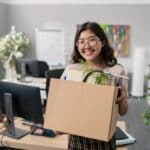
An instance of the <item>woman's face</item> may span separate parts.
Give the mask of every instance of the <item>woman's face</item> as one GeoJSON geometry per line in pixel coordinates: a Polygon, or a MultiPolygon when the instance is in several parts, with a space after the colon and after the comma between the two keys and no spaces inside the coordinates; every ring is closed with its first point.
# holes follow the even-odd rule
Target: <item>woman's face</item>
{"type": "Polygon", "coordinates": [[[80,54],[84,59],[88,61],[93,61],[91,62],[96,61],[100,59],[98,57],[101,51],[102,46],[103,46],[102,42],[93,32],[89,30],[86,30],[82,32],[81,33],[77,42],[78,43],[76,43],[80,54]]]}

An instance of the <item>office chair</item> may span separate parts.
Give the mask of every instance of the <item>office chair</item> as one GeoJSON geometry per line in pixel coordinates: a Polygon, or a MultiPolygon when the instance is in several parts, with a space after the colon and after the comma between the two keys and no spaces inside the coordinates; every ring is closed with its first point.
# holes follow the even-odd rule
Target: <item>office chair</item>
{"type": "Polygon", "coordinates": [[[45,77],[45,72],[49,70],[49,66],[48,66],[47,62],[34,59],[30,59],[22,58],[20,59],[16,59],[16,70],[17,74],[20,74],[22,78],[23,77],[27,76],[38,77],[45,77]]]}
{"type": "MultiPolygon", "coordinates": [[[[49,70],[45,72],[46,82],[46,94],[48,98],[48,95],[50,83],[51,78],[60,78],[64,70],[64,68],[60,68],[62,69],[57,69],[49,70]]],[[[47,99],[45,99],[44,101],[43,108],[44,113],[45,111],[47,101],[47,99]]]]}
{"type": "Polygon", "coordinates": [[[49,69],[49,67],[47,63],[48,62],[42,61],[38,61],[38,65],[39,71],[38,69],[39,73],[39,77],[45,77],[46,70],[47,72],[49,69]]]}
{"type": "Polygon", "coordinates": [[[44,61],[35,60],[31,60],[31,61],[26,62],[26,69],[27,75],[30,75],[34,77],[45,77],[45,72],[49,70],[49,68],[48,64],[44,61]]]}
{"type": "Polygon", "coordinates": [[[48,92],[50,84],[50,79],[53,78],[60,78],[64,70],[64,68],[60,68],[62,69],[55,69],[46,71],[45,75],[46,79],[46,93],[48,96],[48,92]]]}

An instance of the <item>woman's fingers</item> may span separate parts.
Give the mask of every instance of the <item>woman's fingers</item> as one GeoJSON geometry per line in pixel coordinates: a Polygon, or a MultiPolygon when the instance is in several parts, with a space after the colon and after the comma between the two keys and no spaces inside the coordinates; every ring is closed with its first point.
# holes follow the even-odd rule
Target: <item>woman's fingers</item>
{"type": "Polygon", "coordinates": [[[118,94],[116,103],[121,103],[122,101],[125,97],[123,96],[125,96],[123,90],[124,89],[120,86],[118,86],[118,94]]]}

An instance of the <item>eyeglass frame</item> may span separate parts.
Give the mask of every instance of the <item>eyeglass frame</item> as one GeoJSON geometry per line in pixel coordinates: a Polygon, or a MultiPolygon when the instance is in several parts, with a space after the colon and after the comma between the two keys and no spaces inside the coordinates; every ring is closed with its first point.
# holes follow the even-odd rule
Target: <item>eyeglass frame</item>
{"type": "Polygon", "coordinates": [[[90,36],[90,37],[88,37],[87,39],[78,39],[76,43],[76,46],[78,46],[78,47],[80,46],[81,47],[85,46],[85,44],[89,44],[90,46],[96,46],[98,41],[101,41],[97,36],[90,36]],[[92,40],[94,38],[95,41],[93,41],[93,42],[95,42],[95,44],[90,44],[90,42],[92,42],[92,41],[89,41],[92,40]],[[78,42],[82,40],[84,42],[81,44],[78,42]],[[86,41],[86,42],[85,42],[86,41]],[[83,45],[82,45],[83,44],[83,45]],[[82,45],[82,46],[81,45],[82,45]]]}

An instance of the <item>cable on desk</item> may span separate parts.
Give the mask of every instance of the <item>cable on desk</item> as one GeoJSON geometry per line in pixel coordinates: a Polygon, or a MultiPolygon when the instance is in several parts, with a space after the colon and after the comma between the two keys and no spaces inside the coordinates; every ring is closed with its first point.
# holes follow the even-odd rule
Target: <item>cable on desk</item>
{"type": "MultiPolygon", "coordinates": [[[[9,145],[7,144],[4,145],[3,142],[3,138],[4,138],[6,133],[8,130],[10,124],[7,124],[7,121],[3,123],[5,124],[4,127],[5,125],[5,130],[1,132],[4,132],[2,134],[2,138],[1,136],[0,142],[1,146],[6,147],[9,145]]],[[[16,119],[18,118],[14,118],[14,122],[16,119]]]]}
{"type": "Polygon", "coordinates": [[[7,126],[2,135],[1,139],[0,140],[1,146],[5,147],[7,146],[3,144],[3,138],[4,138],[9,126],[7,126]]]}

